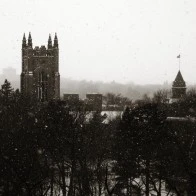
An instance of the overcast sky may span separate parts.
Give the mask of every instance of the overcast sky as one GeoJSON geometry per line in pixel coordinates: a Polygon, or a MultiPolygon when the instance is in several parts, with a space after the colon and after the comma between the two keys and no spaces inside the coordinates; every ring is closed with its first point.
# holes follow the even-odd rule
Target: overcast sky
{"type": "Polygon", "coordinates": [[[170,82],[174,80],[178,70],[178,60],[176,56],[181,53],[181,70],[184,78],[188,84],[196,83],[196,0],[0,0],[0,22],[1,26],[0,35],[1,40],[0,45],[1,60],[0,65],[0,69],[7,67],[12,67],[16,69],[18,74],[21,72],[21,46],[23,34],[31,31],[34,46],[46,45],[50,32],[53,39],[56,31],[59,39],[60,57],[60,74],[64,77],[80,80],[82,79],[108,82],[113,81],[124,83],[131,82],[142,84],[170,82]]]}

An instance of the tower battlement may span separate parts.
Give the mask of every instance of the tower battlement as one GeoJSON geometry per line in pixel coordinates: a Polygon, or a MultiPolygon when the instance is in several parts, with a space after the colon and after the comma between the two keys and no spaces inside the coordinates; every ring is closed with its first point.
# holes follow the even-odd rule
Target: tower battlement
{"type": "Polygon", "coordinates": [[[54,56],[53,51],[51,49],[47,49],[43,44],[41,47],[37,46],[33,49],[33,56],[54,56]]]}

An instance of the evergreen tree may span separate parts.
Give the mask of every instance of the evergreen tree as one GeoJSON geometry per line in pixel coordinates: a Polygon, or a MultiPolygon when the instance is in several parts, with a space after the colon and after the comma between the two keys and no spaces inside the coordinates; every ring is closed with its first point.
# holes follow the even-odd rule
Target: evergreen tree
{"type": "Polygon", "coordinates": [[[12,97],[13,92],[14,93],[13,87],[12,89],[10,82],[6,79],[3,85],[1,85],[1,89],[0,91],[2,104],[8,104],[8,100],[9,102],[12,97]]]}

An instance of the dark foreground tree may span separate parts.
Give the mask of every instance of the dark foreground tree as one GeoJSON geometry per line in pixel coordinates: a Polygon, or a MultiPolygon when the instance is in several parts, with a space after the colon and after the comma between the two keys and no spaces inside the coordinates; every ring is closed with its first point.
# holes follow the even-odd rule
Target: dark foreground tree
{"type": "Polygon", "coordinates": [[[163,148],[161,141],[162,140],[165,115],[164,111],[160,110],[157,104],[149,103],[150,104],[145,104],[135,109],[131,110],[127,108],[124,113],[118,129],[116,135],[115,150],[114,155],[117,161],[117,171],[123,182],[127,187],[127,195],[131,195],[131,189],[136,183],[141,190],[141,192],[144,191],[147,196],[150,194],[150,189],[152,186],[152,180],[155,174],[159,172],[157,166],[158,162],[157,157],[158,149],[163,148]],[[135,182],[138,177],[143,184],[135,182]],[[145,189],[141,188],[145,185],[145,189]]]}

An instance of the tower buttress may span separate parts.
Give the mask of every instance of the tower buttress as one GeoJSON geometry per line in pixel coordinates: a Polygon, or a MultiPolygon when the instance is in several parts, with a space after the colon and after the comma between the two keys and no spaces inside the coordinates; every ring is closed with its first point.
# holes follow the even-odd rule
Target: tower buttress
{"type": "Polygon", "coordinates": [[[54,50],[55,66],[55,88],[54,86],[55,90],[55,98],[58,99],[60,98],[60,81],[59,66],[59,50],[58,46],[59,48],[58,42],[57,33],[55,33],[53,49],[54,50]]]}

